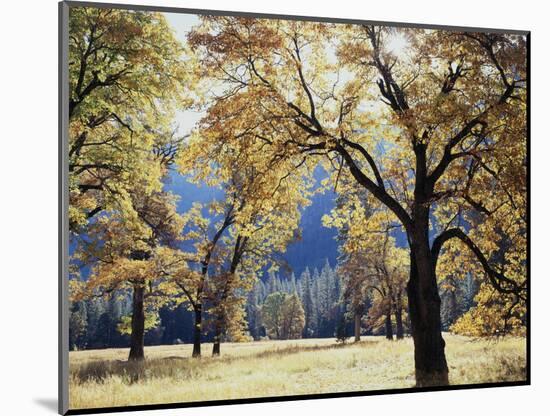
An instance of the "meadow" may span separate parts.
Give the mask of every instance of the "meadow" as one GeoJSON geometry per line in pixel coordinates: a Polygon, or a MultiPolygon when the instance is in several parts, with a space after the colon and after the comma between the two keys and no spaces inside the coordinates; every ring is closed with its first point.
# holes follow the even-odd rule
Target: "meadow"
{"type": "MultiPolygon", "coordinates": [[[[356,343],[339,344],[333,339],[311,339],[280,341],[261,341],[245,343],[223,343],[221,357],[191,358],[192,345],[153,346],[145,348],[146,361],[142,364],[127,363],[128,349],[70,351],[69,403],[72,409],[148,404],[170,403],[339,392],[366,391],[414,387],[415,381],[412,338],[391,342],[382,337],[366,336],[356,343]]],[[[444,334],[451,385],[526,380],[526,342],[524,338],[505,337],[498,340],[476,339],[458,335],[444,334]]],[[[211,351],[212,345],[207,343],[202,345],[206,354],[211,351]]]]}

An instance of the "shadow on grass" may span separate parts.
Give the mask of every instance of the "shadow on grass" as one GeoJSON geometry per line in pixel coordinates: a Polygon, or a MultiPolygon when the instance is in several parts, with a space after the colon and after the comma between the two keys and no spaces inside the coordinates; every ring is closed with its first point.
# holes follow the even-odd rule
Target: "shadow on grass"
{"type": "Polygon", "coordinates": [[[279,347],[262,351],[261,352],[244,357],[230,357],[234,359],[265,358],[276,356],[282,356],[300,353],[303,352],[317,351],[341,349],[351,347],[373,345],[379,342],[379,340],[364,341],[341,343],[325,345],[317,345],[305,346],[293,345],[286,347],[279,347]]]}
{"type": "Polygon", "coordinates": [[[248,360],[287,356],[304,352],[321,351],[341,349],[352,347],[374,345],[380,341],[365,341],[324,345],[291,345],[283,347],[277,347],[248,355],[239,356],[223,355],[219,357],[203,357],[198,359],[189,357],[173,356],[149,359],[142,361],[126,361],[122,360],[96,361],[80,364],[71,370],[71,375],[77,383],[94,382],[102,383],[110,377],[119,377],[124,384],[134,384],[149,379],[156,378],[191,379],[199,377],[207,371],[210,364],[215,365],[220,363],[227,364],[248,360]]]}

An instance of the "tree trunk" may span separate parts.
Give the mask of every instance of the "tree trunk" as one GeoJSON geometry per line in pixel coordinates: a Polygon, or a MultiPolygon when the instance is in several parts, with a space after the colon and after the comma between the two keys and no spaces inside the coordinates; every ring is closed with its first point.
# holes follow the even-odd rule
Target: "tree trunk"
{"type": "Polygon", "coordinates": [[[145,325],[144,304],[144,287],[141,285],[134,285],[133,292],[132,310],[130,350],[128,359],[132,361],[140,360],[144,360],[144,329],[145,325]]]}
{"type": "Polygon", "coordinates": [[[452,325],[459,315],[458,310],[458,303],[456,297],[456,289],[451,291],[450,300],[450,305],[449,309],[450,311],[447,324],[450,326],[452,325]]]}
{"type": "Polygon", "coordinates": [[[361,315],[359,312],[355,312],[354,319],[354,328],[355,342],[359,342],[360,341],[361,323],[361,315]]]}
{"type": "Polygon", "coordinates": [[[393,331],[391,317],[391,307],[389,307],[386,314],[385,327],[385,335],[388,340],[393,340],[393,331]]]}
{"type": "Polygon", "coordinates": [[[429,247],[427,214],[422,228],[416,228],[413,236],[408,236],[411,247],[411,262],[410,276],[407,287],[411,328],[414,343],[416,386],[419,387],[449,385],[448,370],[445,354],[445,343],[441,334],[440,300],[434,268],[429,247]]]}
{"type": "Polygon", "coordinates": [[[212,353],[213,356],[219,356],[220,354],[221,334],[222,332],[220,323],[217,321],[215,325],[214,332],[213,348],[212,353]]]}
{"type": "Polygon", "coordinates": [[[202,305],[198,304],[194,309],[195,320],[194,325],[194,335],[193,348],[192,357],[201,357],[201,344],[202,322],[202,305]]]}
{"type": "Polygon", "coordinates": [[[401,293],[398,293],[394,312],[396,324],[396,340],[400,340],[404,338],[404,334],[402,316],[402,310],[401,293]]]}
{"type": "Polygon", "coordinates": [[[219,356],[220,354],[220,343],[219,339],[216,339],[214,342],[213,346],[212,355],[215,356],[219,356]]]}

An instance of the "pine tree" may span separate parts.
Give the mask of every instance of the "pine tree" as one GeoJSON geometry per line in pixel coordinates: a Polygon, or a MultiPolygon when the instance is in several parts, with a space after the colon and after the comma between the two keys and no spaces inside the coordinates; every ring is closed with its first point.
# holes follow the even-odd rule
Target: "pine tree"
{"type": "Polygon", "coordinates": [[[300,286],[302,295],[301,300],[303,305],[305,316],[305,324],[303,334],[304,337],[308,338],[313,336],[315,327],[314,307],[313,304],[311,282],[311,275],[308,267],[302,273],[300,277],[300,286]]]}
{"type": "Polygon", "coordinates": [[[293,272],[292,275],[294,278],[294,284],[296,291],[296,292],[301,300],[303,299],[303,294],[301,280],[301,275],[300,278],[296,278],[296,277],[293,272]]]}
{"type": "Polygon", "coordinates": [[[321,292],[320,275],[318,269],[314,268],[312,276],[311,288],[312,298],[312,320],[314,328],[314,337],[321,337],[320,325],[321,317],[321,303],[322,305],[321,297],[322,299],[321,292]]]}
{"type": "Polygon", "coordinates": [[[343,313],[338,319],[338,323],[336,327],[336,334],[335,334],[337,342],[341,342],[343,345],[348,340],[349,336],[348,337],[347,326],[347,322],[343,313]]]}
{"type": "Polygon", "coordinates": [[[281,291],[285,293],[291,293],[290,282],[288,279],[284,278],[280,278],[279,280],[281,284],[281,291]]]}
{"type": "Polygon", "coordinates": [[[261,281],[258,281],[255,285],[253,289],[249,293],[247,299],[246,311],[246,315],[248,324],[248,330],[250,334],[254,339],[258,339],[261,335],[261,328],[262,324],[261,315],[261,308],[260,304],[261,300],[261,281]]]}
{"type": "Polygon", "coordinates": [[[102,335],[98,329],[100,317],[101,317],[105,310],[105,301],[101,298],[93,298],[86,301],[87,307],[87,344],[86,342],[88,348],[95,348],[103,346],[101,340],[102,335]]]}
{"type": "Polygon", "coordinates": [[[80,349],[84,348],[86,345],[87,323],[87,311],[85,302],[82,301],[76,302],[72,305],[69,320],[69,345],[71,350],[80,349]]]}
{"type": "Polygon", "coordinates": [[[279,288],[280,284],[278,281],[276,274],[272,271],[270,271],[268,275],[267,288],[267,295],[277,292],[279,288]]]}

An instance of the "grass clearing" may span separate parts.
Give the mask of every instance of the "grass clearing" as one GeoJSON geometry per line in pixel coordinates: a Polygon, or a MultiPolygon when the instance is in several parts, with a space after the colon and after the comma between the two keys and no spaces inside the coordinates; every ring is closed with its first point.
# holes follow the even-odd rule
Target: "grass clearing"
{"type": "MultiPolygon", "coordinates": [[[[203,344],[203,353],[207,356],[197,359],[191,359],[192,345],[181,345],[146,347],[146,362],[142,364],[126,362],[128,349],[113,349],[70,352],[69,404],[72,409],[148,404],[170,403],[291,395],[357,391],[414,387],[413,343],[411,338],[400,341],[388,341],[383,337],[363,337],[360,343],[336,344],[335,339],[313,339],[222,344],[222,356],[210,357],[212,344],[203,344]]],[[[524,338],[505,338],[498,341],[479,340],[445,333],[451,385],[524,380],[526,365],[526,343],[524,338]]]]}

